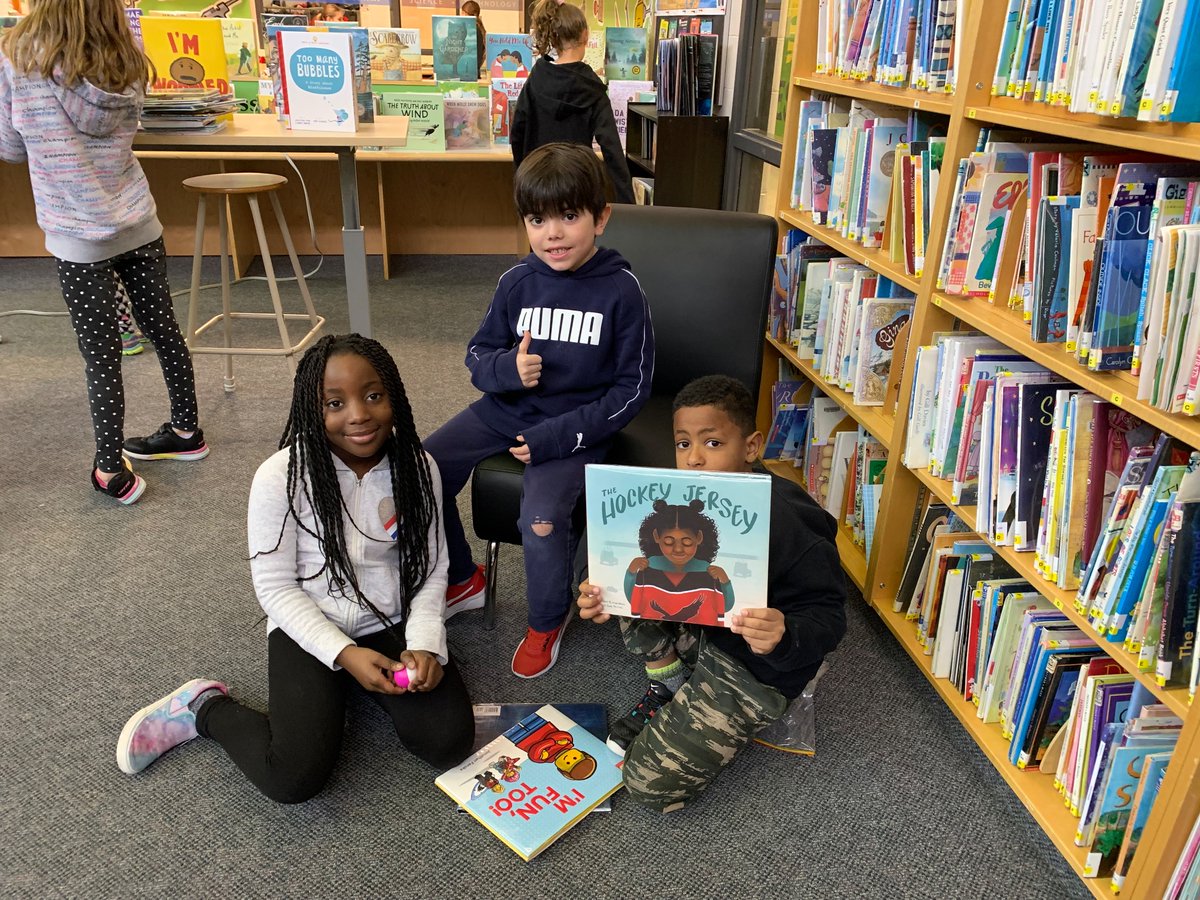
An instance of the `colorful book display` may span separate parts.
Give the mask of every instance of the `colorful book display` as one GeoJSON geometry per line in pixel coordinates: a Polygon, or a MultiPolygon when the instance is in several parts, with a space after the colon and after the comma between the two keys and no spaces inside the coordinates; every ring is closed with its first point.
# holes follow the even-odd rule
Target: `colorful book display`
{"type": "Polygon", "coordinates": [[[282,31],[277,36],[281,50],[281,70],[284,74],[285,101],[291,129],[301,130],[357,131],[357,119],[355,114],[356,98],[353,75],[353,42],[350,35],[338,32],[282,31]]]}
{"type": "Polygon", "coordinates": [[[526,861],[535,857],[621,787],[621,759],[601,741],[553,706],[546,705],[528,715],[457,766],[438,776],[435,784],[526,861]]]}
{"type": "Polygon", "coordinates": [[[407,116],[409,120],[408,140],[401,152],[438,152],[446,150],[446,135],[443,96],[439,93],[424,93],[388,92],[380,96],[380,113],[385,116],[396,115],[407,116]]]}
{"type": "Polygon", "coordinates": [[[731,615],[740,609],[766,606],[767,565],[770,513],[770,478],[759,474],[695,473],[677,470],[594,465],[586,467],[589,580],[601,588],[603,609],[610,614],[729,627],[731,615]]]}

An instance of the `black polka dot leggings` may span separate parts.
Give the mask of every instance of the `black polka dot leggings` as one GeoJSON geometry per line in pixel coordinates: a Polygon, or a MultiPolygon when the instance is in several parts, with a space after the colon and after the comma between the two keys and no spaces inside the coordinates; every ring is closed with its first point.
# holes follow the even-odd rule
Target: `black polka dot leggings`
{"type": "Polygon", "coordinates": [[[193,368],[190,356],[174,315],[167,278],[165,246],[161,238],[138,248],[99,263],[75,263],[57,260],[60,283],[84,363],[96,447],[95,466],[107,473],[121,470],[125,409],[122,368],[121,339],[117,315],[117,275],[126,287],[139,326],[155,347],[170,399],[172,425],[187,432],[198,427],[193,368]]]}

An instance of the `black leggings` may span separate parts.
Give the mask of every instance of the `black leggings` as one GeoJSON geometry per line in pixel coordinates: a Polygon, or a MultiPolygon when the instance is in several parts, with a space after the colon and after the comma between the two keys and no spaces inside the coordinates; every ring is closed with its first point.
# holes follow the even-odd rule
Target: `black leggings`
{"type": "Polygon", "coordinates": [[[84,363],[96,449],[95,464],[103,472],[120,472],[124,433],[125,402],[121,368],[122,360],[120,328],[117,315],[118,275],[126,287],[139,326],[156,348],[170,400],[172,425],[186,432],[197,429],[197,407],[191,358],[174,315],[167,278],[165,247],[161,239],[99,263],[75,263],[57,260],[60,283],[84,363]]]}
{"type": "MultiPolygon", "coordinates": [[[[269,714],[263,714],[227,697],[214,698],[202,706],[197,717],[198,732],[219,742],[237,766],[266,796],[283,803],[300,803],[316,795],[327,782],[338,759],[343,735],[347,691],[358,682],[345,670],[333,671],[298,645],[278,627],[268,637],[269,714]]],[[[469,696],[453,660],[444,667],[444,678],[434,690],[393,695],[367,692],[389,714],[402,745],[438,770],[453,766],[469,755],[474,739],[474,721],[469,696]]],[[[355,639],[357,643],[398,661],[405,644],[385,630],[355,639]]]]}

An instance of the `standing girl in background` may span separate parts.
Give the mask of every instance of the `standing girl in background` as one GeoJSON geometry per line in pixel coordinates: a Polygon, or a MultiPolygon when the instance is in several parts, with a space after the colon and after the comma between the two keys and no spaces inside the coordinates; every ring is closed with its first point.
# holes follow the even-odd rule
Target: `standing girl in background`
{"type": "Polygon", "coordinates": [[[540,55],[519,95],[511,125],[510,140],[515,165],[519,168],[525,156],[542,145],[554,142],[566,142],[591,146],[594,138],[600,146],[617,202],[634,203],[632,183],[605,85],[583,60],[589,35],[586,19],[578,7],[555,0],[538,0],[531,14],[531,33],[535,50],[540,55]]]}
{"type": "Polygon", "coordinates": [[[324,337],[306,352],[297,369],[291,410],[278,451],[258,468],[251,487],[248,512],[250,567],[256,594],[268,620],[269,713],[260,713],[230,699],[224,683],[195,679],[134,715],[122,731],[117,748],[118,765],[128,774],[138,773],[169,749],[200,734],[216,740],[248,778],[268,797],[289,804],[312,798],[329,779],[340,752],[348,690],[356,682],[389,714],[402,745],[441,770],[461,762],[473,745],[474,723],[467,691],[447,649],[444,618],[448,555],[441,519],[441,488],[436,466],[420,447],[403,384],[391,355],[376,341],[353,334],[324,337]],[[392,676],[406,669],[402,688],[392,676]]]}
{"type": "Polygon", "coordinates": [[[487,32],[482,20],[481,9],[476,0],[467,0],[461,4],[460,15],[474,17],[476,21],[477,45],[477,78],[483,68],[486,55],[486,46],[487,32]]]}
{"type": "Polygon", "coordinates": [[[152,77],[151,65],[132,37],[121,0],[31,0],[28,14],[0,39],[0,160],[28,163],[39,225],[46,234],[46,249],[56,258],[59,280],[84,362],[95,440],[95,456],[91,477],[93,487],[124,504],[136,502],[146,485],[122,458],[122,452],[139,459],[202,459],[209,451],[199,427],[191,359],[174,316],[167,277],[161,224],[144,174],[132,151],[145,89],[152,77]],[[118,275],[127,290],[138,323],[157,351],[170,399],[171,421],[150,437],[124,440],[124,392],[121,374],[122,343],[116,303],[118,275]]]}

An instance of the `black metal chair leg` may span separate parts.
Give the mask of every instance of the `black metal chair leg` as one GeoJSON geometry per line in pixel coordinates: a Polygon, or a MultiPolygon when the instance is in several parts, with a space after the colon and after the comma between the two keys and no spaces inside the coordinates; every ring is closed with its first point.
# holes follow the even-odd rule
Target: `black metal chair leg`
{"type": "Polygon", "coordinates": [[[483,626],[484,630],[490,631],[495,628],[496,586],[498,563],[498,556],[500,545],[500,541],[488,541],[485,557],[485,614],[483,626]]]}

